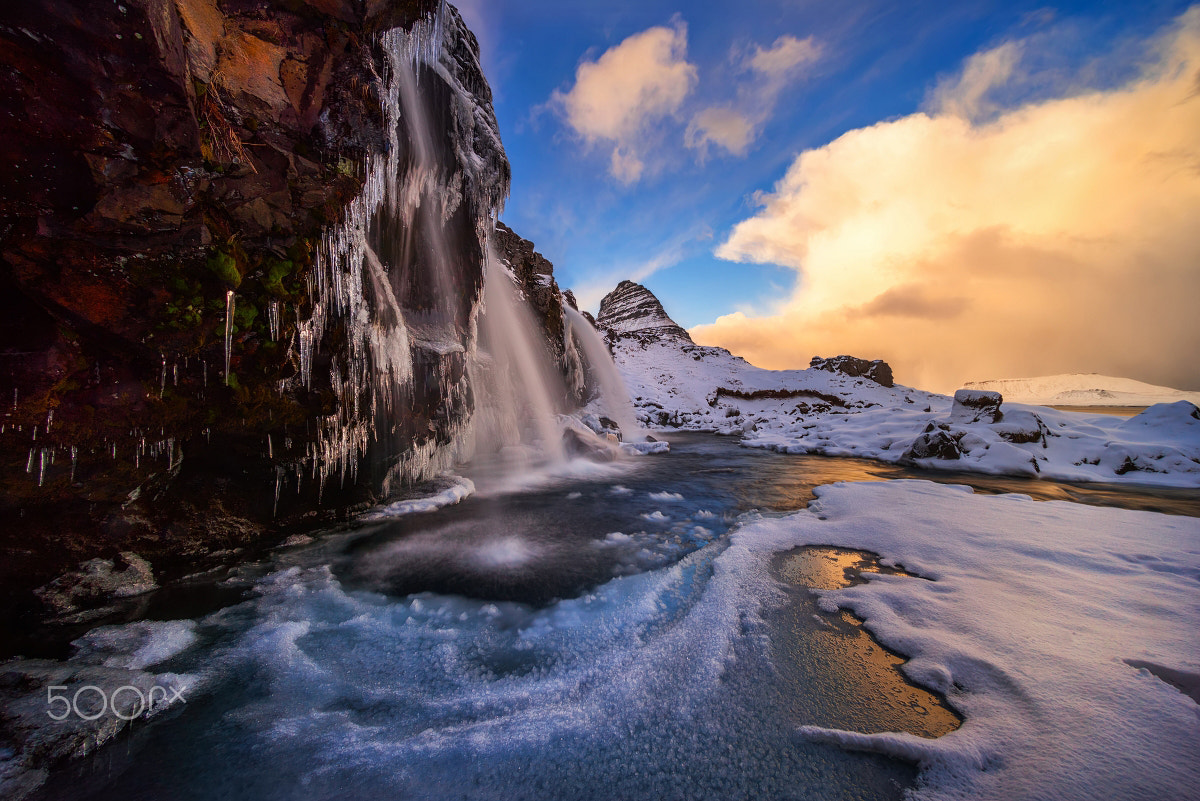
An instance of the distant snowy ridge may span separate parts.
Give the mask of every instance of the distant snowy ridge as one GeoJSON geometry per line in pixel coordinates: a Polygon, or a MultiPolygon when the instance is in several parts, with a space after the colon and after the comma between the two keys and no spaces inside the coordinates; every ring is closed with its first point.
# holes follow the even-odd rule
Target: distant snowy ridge
{"type": "MultiPolygon", "coordinates": [[[[1200,411],[1184,397],[1171,404],[1158,404],[1132,419],[1016,405],[1006,392],[996,415],[954,414],[952,398],[899,385],[884,386],[869,377],[824,369],[766,370],[752,365],[722,348],[699,346],[672,333],[677,327],[648,289],[624,281],[605,301],[613,327],[604,326],[604,313],[597,321],[607,338],[640,420],[649,427],[705,431],[741,436],[743,445],[787,452],[861,457],[925,468],[1048,478],[1067,481],[1095,481],[1200,487],[1200,411]]],[[[1147,405],[1125,400],[1108,400],[1102,405],[1147,405]]],[[[970,386],[971,390],[988,391],[987,382],[970,386]]]]}
{"type": "Polygon", "coordinates": [[[1184,400],[1200,405],[1200,392],[1191,392],[1153,385],[1131,379],[1093,374],[1063,374],[1051,376],[969,382],[964,387],[1001,392],[1006,400],[1018,403],[1055,406],[1147,406],[1184,400]]]}

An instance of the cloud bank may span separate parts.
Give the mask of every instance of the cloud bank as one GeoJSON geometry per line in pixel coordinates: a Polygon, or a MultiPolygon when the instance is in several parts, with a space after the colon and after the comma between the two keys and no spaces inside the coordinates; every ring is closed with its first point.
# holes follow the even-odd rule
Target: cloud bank
{"type": "Polygon", "coordinates": [[[805,366],[810,356],[847,353],[890,361],[900,382],[947,391],[968,380],[1073,372],[1101,372],[1190,389],[1200,388],[1195,354],[1200,350],[1200,165],[1200,8],[1193,8],[1148,48],[1150,56],[1139,77],[1122,86],[999,109],[988,98],[1020,69],[1023,43],[1010,43],[970,58],[959,77],[936,86],[929,111],[853,131],[799,156],[772,192],[760,195],[758,213],[737,225],[715,254],[726,260],[787,265],[800,273],[793,294],[764,317],[731,314],[691,331],[698,342],[721,345],[759,365],[775,368],[805,366]]]}

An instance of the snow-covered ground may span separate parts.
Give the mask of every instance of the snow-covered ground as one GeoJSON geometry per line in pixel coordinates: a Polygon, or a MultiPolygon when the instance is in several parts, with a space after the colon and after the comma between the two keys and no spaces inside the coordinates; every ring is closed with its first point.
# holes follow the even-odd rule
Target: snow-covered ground
{"type": "Polygon", "coordinates": [[[1144,406],[1186,400],[1200,405],[1200,392],[1190,392],[1149,384],[1131,379],[1092,374],[1065,374],[1045,377],[992,380],[966,383],[968,388],[1000,392],[1007,399],[1017,403],[1062,406],[1144,406]]]}
{"type": "Polygon", "coordinates": [[[1096,508],[1061,502],[1035,502],[1022,495],[975,496],[969,488],[916,481],[832,485],[818,489],[818,500],[805,511],[785,518],[760,520],[737,531],[725,560],[816,543],[870,550],[924,578],[871,574],[866,584],[822,593],[821,606],[853,610],[883,644],[912,658],[903,669],[916,682],[945,694],[966,717],[962,728],[933,741],[902,733],[866,734],[803,726],[797,736],[916,761],[923,768],[917,797],[933,799],[1195,799],[1200,776],[1200,519],[1096,508]]]}
{"type": "Polygon", "coordinates": [[[649,427],[710,431],[743,437],[743,445],[787,452],[861,457],[928,468],[1048,478],[1067,481],[1097,481],[1191,487],[1200,485],[1200,410],[1187,400],[1155,405],[1131,419],[1004,402],[1000,421],[952,419],[952,398],[902,386],[884,387],[870,379],[817,369],[775,371],[759,368],[721,348],[697,346],[687,339],[661,334],[662,321],[656,317],[640,332],[636,321],[624,319],[622,330],[608,333],[614,357],[642,422],[649,427]]]}

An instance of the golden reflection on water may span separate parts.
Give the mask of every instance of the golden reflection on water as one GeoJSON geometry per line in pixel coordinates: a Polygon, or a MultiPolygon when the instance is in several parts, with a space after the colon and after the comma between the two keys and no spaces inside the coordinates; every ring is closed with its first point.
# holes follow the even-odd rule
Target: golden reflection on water
{"type": "Polygon", "coordinates": [[[790,660],[816,689],[840,698],[816,712],[821,719],[801,722],[865,732],[902,731],[925,737],[938,737],[959,727],[961,718],[942,697],[910,682],[900,670],[906,659],[883,648],[863,627],[863,621],[843,609],[831,614],[820,610],[813,591],[839,589],[866,581],[860,575],[865,572],[911,575],[900,569],[886,567],[872,554],[832,547],[812,546],[793,551],[778,558],[775,569],[781,579],[802,589],[788,614],[795,637],[785,639],[775,656],[790,660]]]}

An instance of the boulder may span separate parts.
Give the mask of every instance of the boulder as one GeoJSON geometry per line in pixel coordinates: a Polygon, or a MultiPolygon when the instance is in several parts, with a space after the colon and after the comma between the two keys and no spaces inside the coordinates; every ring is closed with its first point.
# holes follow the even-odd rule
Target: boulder
{"type": "Polygon", "coordinates": [[[1005,414],[1002,421],[992,425],[992,429],[998,433],[1006,441],[1017,444],[1032,443],[1041,443],[1045,448],[1048,428],[1039,416],[1031,412],[1023,410],[1017,410],[1005,414]]]}
{"type": "Polygon", "coordinates": [[[960,389],[954,393],[954,401],[951,413],[950,420],[955,423],[966,424],[978,422],[993,423],[999,422],[1004,418],[1000,407],[1003,400],[1001,393],[992,391],[965,389],[960,389]]]}
{"type": "Polygon", "coordinates": [[[158,588],[150,564],[136,553],[122,552],[116,565],[114,560],[95,558],[78,565],[80,569],[66,573],[33,592],[53,614],[59,617],[71,615],[82,608],[88,610],[81,619],[102,615],[106,610],[103,605],[114,600],[142,594],[158,588]]]}
{"type": "Polygon", "coordinates": [[[863,377],[885,387],[895,386],[892,371],[889,365],[881,360],[866,360],[851,356],[841,355],[832,358],[813,357],[810,363],[810,369],[816,369],[843,374],[852,377],[863,377]]]}
{"type": "Polygon", "coordinates": [[[919,435],[903,456],[908,459],[924,459],[957,460],[962,456],[962,450],[957,440],[949,432],[935,428],[932,431],[928,430],[919,435]]]}

